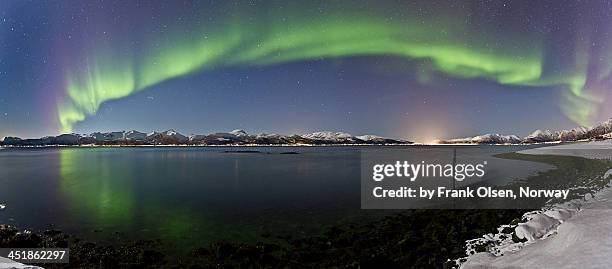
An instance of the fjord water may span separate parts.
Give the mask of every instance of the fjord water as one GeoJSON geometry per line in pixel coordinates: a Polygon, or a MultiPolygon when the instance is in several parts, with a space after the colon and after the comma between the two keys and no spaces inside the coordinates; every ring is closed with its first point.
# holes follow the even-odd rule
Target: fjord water
{"type": "MultiPolygon", "coordinates": [[[[386,211],[360,210],[360,147],[194,147],[80,148],[16,149],[0,149],[0,203],[6,203],[7,208],[0,212],[0,223],[36,230],[53,228],[77,235],[86,239],[112,242],[117,239],[159,239],[178,248],[204,245],[216,240],[257,241],[269,235],[290,235],[294,238],[319,233],[328,225],[368,221],[391,212],[386,211]]],[[[474,157],[523,150],[527,146],[471,146],[459,148],[460,153],[474,157]]],[[[547,165],[523,161],[497,159],[512,171],[521,171],[523,177],[528,173],[550,169],[547,165]]],[[[405,148],[415,154],[435,149],[447,155],[451,147],[410,146],[405,148]]],[[[517,178],[515,173],[499,173],[492,176],[497,180],[508,181],[517,178]]],[[[383,151],[392,147],[376,147],[383,151]]]]}

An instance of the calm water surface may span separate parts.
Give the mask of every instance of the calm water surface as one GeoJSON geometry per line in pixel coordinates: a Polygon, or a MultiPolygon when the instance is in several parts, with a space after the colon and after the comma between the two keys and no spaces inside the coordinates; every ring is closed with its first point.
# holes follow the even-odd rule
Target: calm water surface
{"type": "MultiPolygon", "coordinates": [[[[231,148],[209,147],[203,148],[60,148],[38,149],[0,149],[0,203],[6,203],[8,207],[0,212],[0,222],[15,225],[21,228],[42,229],[52,227],[93,240],[138,239],[160,239],[180,247],[202,244],[221,239],[248,241],[261,240],[264,234],[288,234],[294,237],[315,234],[329,225],[374,218],[387,212],[360,210],[360,147],[291,147],[231,148]],[[261,153],[228,153],[228,151],[253,150],[261,153]],[[284,152],[296,152],[300,154],[280,154],[284,152]]],[[[466,156],[486,156],[525,149],[525,146],[473,146],[460,148],[460,153],[466,156]]],[[[496,159],[508,167],[528,173],[551,168],[541,164],[519,161],[496,159]]],[[[407,147],[416,154],[443,147],[407,147]]],[[[496,180],[509,181],[517,176],[501,173],[493,175],[496,180]]]]}

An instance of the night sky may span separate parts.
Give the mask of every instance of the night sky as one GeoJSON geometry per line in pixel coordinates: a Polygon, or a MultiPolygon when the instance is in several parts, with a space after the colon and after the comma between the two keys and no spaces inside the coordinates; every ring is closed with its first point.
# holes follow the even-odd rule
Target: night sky
{"type": "Polygon", "coordinates": [[[426,142],[436,139],[474,135],[488,132],[525,135],[536,129],[559,129],[592,124],[612,117],[612,1],[299,1],[38,1],[4,0],[0,2],[0,136],[36,137],[67,132],[87,133],[95,131],[137,130],[144,131],[175,129],[186,134],[244,129],[251,133],[270,132],[289,134],[328,130],[362,134],[375,134],[426,142]]]}

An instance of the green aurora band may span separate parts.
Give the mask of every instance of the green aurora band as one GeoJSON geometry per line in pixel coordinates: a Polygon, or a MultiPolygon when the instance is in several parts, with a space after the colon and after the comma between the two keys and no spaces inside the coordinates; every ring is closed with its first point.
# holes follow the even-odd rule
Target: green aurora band
{"type": "Polygon", "coordinates": [[[77,123],[96,113],[104,102],[122,98],[168,80],[211,69],[235,66],[251,66],[270,65],[296,61],[361,56],[394,56],[423,62],[432,72],[460,78],[481,78],[507,85],[542,87],[547,86],[561,86],[566,88],[561,99],[561,110],[572,120],[580,124],[588,124],[598,108],[601,97],[591,94],[586,87],[587,79],[588,52],[577,48],[569,68],[553,75],[547,74],[545,68],[546,52],[546,39],[535,34],[511,32],[500,34],[490,29],[470,29],[460,11],[437,11],[441,18],[403,17],[391,21],[375,10],[359,11],[320,14],[310,17],[299,15],[289,17],[278,14],[268,14],[247,21],[240,11],[222,23],[188,32],[178,29],[172,33],[155,37],[137,48],[129,46],[129,41],[123,42],[126,47],[121,47],[114,43],[99,41],[87,55],[86,59],[67,72],[65,97],[58,105],[59,122],[62,132],[71,132],[77,123]],[[115,52],[132,51],[128,55],[115,52]]]}

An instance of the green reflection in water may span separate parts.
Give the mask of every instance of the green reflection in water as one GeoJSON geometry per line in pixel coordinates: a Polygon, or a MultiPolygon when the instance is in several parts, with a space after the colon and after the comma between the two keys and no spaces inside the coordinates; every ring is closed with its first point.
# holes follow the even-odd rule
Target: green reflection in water
{"type": "Polygon", "coordinates": [[[138,180],[146,180],[154,172],[146,171],[134,163],[129,154],[127,158],[121,153],[117,154],[104,149],[61,149],[59,154],[60,166],[60,193],[67,205],[71,216],[91,230],[100,229],[127,233],[129,237],[154,239],[171,240],[185,239],[190,232],[205,227],[205,222],[189,210],[173,208],[159,199],[155,199],[156,194],[143,194],[138,192],[138,180]],[[143,199],[148,195],[154,199],[143,199]]]}
{"type": "Polygon", "coordinates": [[[129,182],[130,170],[125,166],[116,167],[118,166],[111,167],[111,160],[104,158],[98,158],[94,161],[89,160],[93,157],[84,150],[76,149],[62,149],[60,152],[60,185],[63,196],[68,205],[79,215],[90,219],[96,226],[107,227],[111,225],[123,223],[132,223],[134,215],[134,200],[129,182]],[[110,177],[116,174],[123,174],[123,180],[114,180],[110,177]]]}

